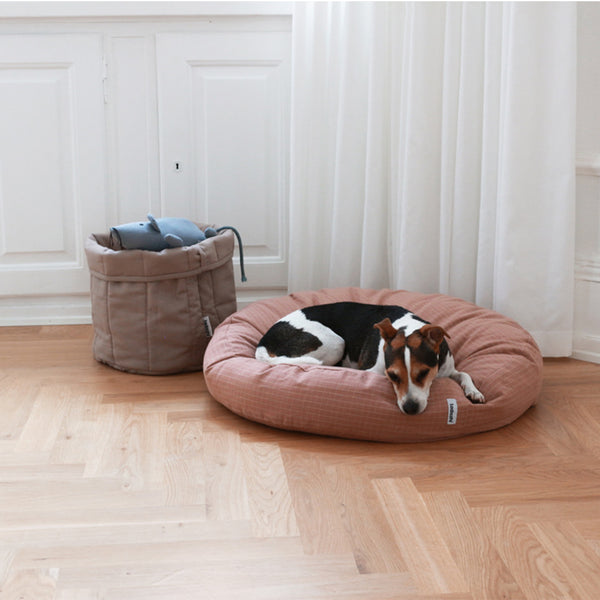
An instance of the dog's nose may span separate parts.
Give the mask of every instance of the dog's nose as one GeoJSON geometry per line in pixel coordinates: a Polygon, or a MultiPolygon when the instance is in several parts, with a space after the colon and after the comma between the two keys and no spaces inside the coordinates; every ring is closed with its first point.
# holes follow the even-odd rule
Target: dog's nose
{"type": "Polygon", "coordinates": [[[419,403],[414,401],[415,400],[407,399],[402,406],[403,412],[408,415],[414,415],[420,413],[420,407],[419,403]]]}

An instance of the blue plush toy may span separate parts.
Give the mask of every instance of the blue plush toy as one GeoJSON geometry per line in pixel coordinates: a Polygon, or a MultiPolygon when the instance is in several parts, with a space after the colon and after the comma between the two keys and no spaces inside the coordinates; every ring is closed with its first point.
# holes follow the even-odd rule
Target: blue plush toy
{"type": "Polygon", "coordinates": [[[168,248],[174,248],[192,245],[214,236],[220,231],[226,229],[232,230],[237,238],[239,247],[242,281],[246,281],[243,259],[243,248],[240,234],[234,227],[226,226],[216,228],[208,227],[203,231],[192,222],[183,218],[162,218],[156,219],[148,213],[148,222],[137,222],[111,227],[111,235],[118,241],[117,245],[126,250],[139,249],[159,252],[168,248]]]}
{"type": "Polygon", "coordinates": [[[111,234],[115,236],[123,249],[140,249],[154,251],[160,251],[164,249],[192,245],[218,233],[212,228],[207,228],[204,232],[192,222],[183,218],[164,218],[156,219],[148,213],[148,222],[137,222],[124,224],[111,228],[111,234]]]}

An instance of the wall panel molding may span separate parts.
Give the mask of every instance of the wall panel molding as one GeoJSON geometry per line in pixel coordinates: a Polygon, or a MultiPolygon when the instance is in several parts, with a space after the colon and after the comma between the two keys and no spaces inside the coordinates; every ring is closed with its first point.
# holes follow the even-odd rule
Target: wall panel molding
{"type": "Polygon", "coordinates": [[[290,15],[293,10],[293,2],[277,1],[230,1],[226,2],[212,1],[193,2],[181,1],[105,2],[96,0],[83,2],[30,2],[8,1],[0,2],[0,17],[15,20],[19,19],[40,20],[60,18],[82,20],[116,18],[124,19],[131,18],[174,18],[208,16],[255,16],[290,15]]]}
{"type": "Polygon", "coordinates": [[[17,62],[0,64],[0,114],[5,115],[0,142],[0,270],[9,270],[14,267],[31,269],[35,265],[46,265],[51,268],[55,265],[77,263],[77,247],[74,234],[78,226],[73,182],[75,118],[73,96],[73,63],[59,63],[17,62]]]}
{"type": "Polygon", "coordinates": [[[600,177],[600,155],[593,156],[578,156],[576,160],[576,175],[587,176],[600,177]]]}
{"type": "Polygon", "coordinates": [[[575,276],[577,280],[586,281],[596,283],[600,283],[600,256],[596,256],[594,257],[578,257],[576,260],[575,276]]]}
{"type": "Polygon", "coordinates": [[[104,110],[102,100],[102,37],[97,34],[82,33],[54,34],[33,34],[0,34],[0,123],[3,134],[0,140],[0,210],[2,221],[0,232],[0,298],[9,296],[36,297],[87,293],[89,289],[89,278],[82,245],[92,226],[105,220],[105,184],[104,110]]]}

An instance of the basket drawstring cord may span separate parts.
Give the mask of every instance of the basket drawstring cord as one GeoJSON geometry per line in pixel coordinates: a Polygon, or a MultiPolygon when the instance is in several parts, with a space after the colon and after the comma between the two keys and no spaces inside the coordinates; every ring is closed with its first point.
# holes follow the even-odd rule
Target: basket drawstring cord
{"type": "Polygon", "coordinates": [[[246,283],[247,279],[245,273],[244,265],[243,246],[241,237],[238,231],[235,227],[229,226],[224,226],[216,228],[217,233],[223,230],[230,230],[234,233],[237,238],[239,250],[240,265],[241,275],[241,281],[246,283]]]}

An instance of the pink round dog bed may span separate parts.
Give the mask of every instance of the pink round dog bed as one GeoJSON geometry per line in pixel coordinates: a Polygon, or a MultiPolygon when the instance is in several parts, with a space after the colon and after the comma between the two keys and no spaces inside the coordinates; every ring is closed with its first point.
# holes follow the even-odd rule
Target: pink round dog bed
{"type": "Polygon", "coordinates": [[[453,297],[401,291],[340,288],[298,293],[255,303],[227,318],[215,331],[204,356],[204,374],[208,390],[215,399],[242,417],[281,429],[354,439],[391,442],[412,442],[441,440],[499,428],[514,421],[536,402],[540,392],[542,376],[542,356],[532,337],[514,321],[495,312],[453,297]],[[262,336],[276,320],[299,308],[344,300],[377,304],[395,304],[407,308],[426,320],[443,327],[450,336],[448,341],[458,369],[468,372],[486,399],[486,404],[471,404],[458,384],[447,378],[438,378],[433,382],[427,408],[422,414],[414,416],[404,415],[398,408],[392,386],[386,378],[374,373],[337,367],[305,365],[269,365],[254,358],[256,345],[262,336]]]}

